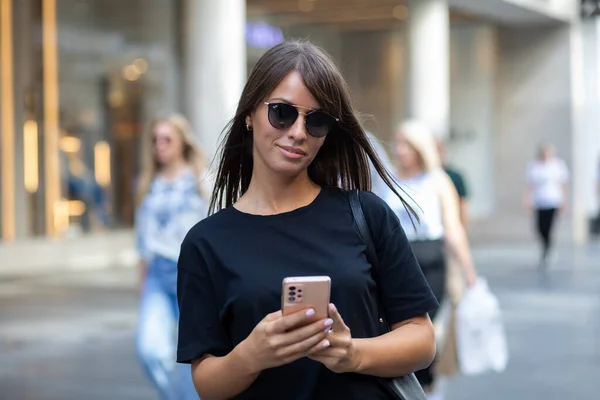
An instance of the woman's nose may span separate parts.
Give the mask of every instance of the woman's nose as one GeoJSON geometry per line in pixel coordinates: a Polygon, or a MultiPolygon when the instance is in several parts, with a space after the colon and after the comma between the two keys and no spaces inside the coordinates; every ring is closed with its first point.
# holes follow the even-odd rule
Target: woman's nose
{"type": "Polygon", "coordinates": [[[288,132],[288,136],[296,140],[302,140],[307,138],[308,132],[306,131],[305,114],[299,112],[298,117],[288,132]]]}

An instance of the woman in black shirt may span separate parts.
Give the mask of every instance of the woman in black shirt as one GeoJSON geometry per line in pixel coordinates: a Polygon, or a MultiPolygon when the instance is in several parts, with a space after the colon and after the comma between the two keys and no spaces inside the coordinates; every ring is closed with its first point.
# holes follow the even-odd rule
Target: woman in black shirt
{"type": "Polygon", "coordinates": [[[390,176],[376,156],[352,108],[348,89],[338,69],[324,52],[307,42],[287,41],[270,49],[257,63],[246,84],[237,111],[222,144],[220,162],[211,208],[215,213],[192,228],[183,242],[179,261],[178,294],[180,313],[178,362],[191,363],[194,383],[200,396],[207,399],[387,399],[391,397],[375,378],[401,376],[430,365],[435,352],[433,329],[427,313],[438,305],[422,273],[396,216],[383,201],[370,192],[369,158],[384,181],[395,191],[390,176]],[[327,275],[332,278],[330,318],[308,324],[312,309],[282,317],[280,309],[281,282],[286,276],[327,275]],[[347,189],[359,189],[362,206],[375,243],[379,264],[375,282],[364,244],[356,230],[348,199],[347,189]],[[393,331],[378,337],[377,296],[382,299],[385,316],[393,331]]]}

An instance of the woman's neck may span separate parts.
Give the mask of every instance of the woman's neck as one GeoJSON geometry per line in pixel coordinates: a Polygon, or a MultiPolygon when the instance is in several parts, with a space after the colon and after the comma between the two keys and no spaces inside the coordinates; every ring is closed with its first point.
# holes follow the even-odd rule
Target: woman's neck
{"type": "Polygon", "coordinates": [[[287,212],[306,206],[313,202],[321,190],[320,186],[311,181],[306,172],[294,178],[266,176],[259,174],[255,171],[252,176],[248,189],[235,205],[238,210],[251,214],[264,215],[269,215],[287,212]]]}
{"type": "Polygon", "coordinates": [[[188,167],[187,162],[183,159],[179,159],[181,160],[176,160],[168,164],[162,165],[158,173],[160,177],[168,181],[174,180],[180,176],[188,167]]]}

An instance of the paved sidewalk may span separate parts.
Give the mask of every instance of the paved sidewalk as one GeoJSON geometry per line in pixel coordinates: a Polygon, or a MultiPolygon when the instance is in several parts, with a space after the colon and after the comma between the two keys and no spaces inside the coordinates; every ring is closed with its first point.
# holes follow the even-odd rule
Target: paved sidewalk
{"type": "Polygon", "coordinates": [[[134,289],[136,276],[135,269],[115,269],[89,272],[81,272],[34,278],[3,280],[0,286],[0,391],[0,400],[88,400],[153,399],[157,398],[143,375],[135,356],[133,341],[136,318],[137,297],[134,289]]]}
{"type": "MultiPolygon", "coordinates": [[[[137,295],[135,289],[136,272],[132,269],[115,268],[101,271],[84,271],[42,276],[4,276],[0,281],[0,399],[6,400],[152,399],[156,397],[142,373],[132,346],[136,321],[137,295]]],[[[496,245],[478,246],[473,252],[481,273],[487,277],[493,291],[501,300],[509,339],[510,361],[507,371],[502,374],[490,374],[476,378],[457,377],[449,382],[447,400],[535,400],[597,399],[600,388],[600,245],[592,246],[588,249],[561,249],[557,264],[545,274],[539,274],[536,265],[537,253],[535,248],[525,244],[505,246],[496,245]]]]}
{"type": "Polygon", "coordinates": [[[474,251],[474,256],[481,271],[488,279],[494,293],[499,297],[503,310],[509,346],[510,358],[507,370],[501,374],[489,374],[474,378],[461,377],[451,380],[447,400],[475,400],[540,399],[551,400],[568,399],[579,400],[600,398],[600,247],[596,244],[584,249],[562,249],[558,254],[557,262],[544,274],[536,270],[537,250],[528,245],[507,247],[497,246],[479,246],[474,251]]]}

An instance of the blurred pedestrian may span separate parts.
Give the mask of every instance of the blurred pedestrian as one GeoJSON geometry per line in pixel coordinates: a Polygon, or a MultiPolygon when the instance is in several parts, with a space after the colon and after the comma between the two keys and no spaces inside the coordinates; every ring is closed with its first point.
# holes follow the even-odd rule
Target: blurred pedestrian
{"type": "Polygon", "coordinates": [[[80,221],[82,227],[84,231],[102,230],[110,226],[111,222],[110,213],[110,203],[106,190],[99,185],[95,178],[93,170],[89,167],[85,161],[84,152],[82,151],[84,138],[79,129],[72,127],[60,131],[61,141],[65,140],[73,145],[60,147],[59,158],[61,165],[61,180],[63,185],[66,189],[66,195],[69,200],[76,200],[81,201],[85,205],[83,214],[80,221]]]}
{"type": "MultiPolygon", "coordinates": [[[[419,222],[414,221],[404,205],[391,196],[386,200],[399,218],[427,280],[440,304],[445,301],[447,280],[446,249],[459,261],[467,286],[472,286],[476,281],[476,272],[473,264],[466,234],[460,219],[457,193],[448,175],[442,169],[433,134],[425,125],[417,121],[407,121],[400,125],[395,135],[394,154],[397,181],[405,192],[414,200],[414,207],[419,217],[419,222]]],[[[430,399],[442,399],[442,394],[436,390],[435,370],[433,365],[416,373],[417,377],[426,391],[430,399]]],[[[438,309],[429,314],[435,323],[438,309]]]]}
{"type": "Polygon", "coordinates": [[[591,229],[592,235],[600,236],[600,157],[599,157],[597,166],[596,175],[595,185],[596,197],[596,203],[597,205],[596,210],[596,214],[592,220],[592,225],[591,229]]]}
{"type": "Polygon", "coordinates": [[[567,167],[564,161],[556,156],[554,148],[550,143],[544,143],[539,147],[537,159],[527,165],[526,174],[527,187],[525,197],[525,207],[529,210],[535,212],[537,233],[541,242],[541,248],[540,267],[544,268],[556,256],[553,252],[553,229],[557,213],[561,213],[566,210],[569,174],[567,167]]]}
{"type": "MultiPolygon", "coordinates": [[[[446,283],[446,291],[447,299],[450,304],[449,318],[445,325],[445,340],[438,343],[438,355],[436,359],[435,368],[438,375],[447,376],[451,376],[459,372],[458,351],[456,344],[456,332],[455,328],[456,310],[465,292],[466,287],[463,275],[463,269],[459,260],[450,253],[446,258],[446,268],[447,272],[446,283]]],[[[456,190],[459,199],[458,203],[461,222],[466,233],[468,230],[469,215],[468,198],[468,189],[465,178],[461,172],[447,162],[446,153],[446,145],[443,139],[436,138],[436,143],[442,167],[451,180],[456,190]]]]}
{"type": "Polygon", "coordinates": [[[433,329],[427,314],[438,305],[415,259],[399,221],[383,200],[370,192],[369,158],[388,186],[393,187],[353,109],[347,84],[327,54],[306,41],[285,41],[266,52],[253,69],[241,97],[237,112],[224,138],[212,206],[213,215],[197,224],[184,240],[179,261],[179,298],[181,317],[179,329],[178,362],[192,363],[194,381],[201,397],[211,398],[311,400],[396,399],[376,377],[403,376],[430,364],[435,348],[433,329]],[[328,318],[314,318],[313,308],[283,316],[281,310],[282,280],[287,276],[326,275],[332,279],[328,318]],[[376,247],[378,263],[370,264],[352,216],[348,189],[356,189],[376,247]],[[380,335],[386,321],[393,331],[380,335]],[[384,313],[378,313],[378,297],[384,313]]]}
{"type": "Polygon", "coordinates": [[[177,271],[177,261],[181,244],[189,229],[208,214],[208,195],[210,188],[205,177],[204,158],[196,143],[188,122],[183,116],[176,114],[157,117],[151,124],[148,132],[144,138],[142,173],[137,192],[138,208],[136,212],[135,229],[137,248],[141,259],[140,266],[141,295],[137,339],[137,353],[144,368],[163,400],[197,398],[191,379],[191,370],[175,363],[176,353],[176,333],[179,314],[176,295],[177,271]]]}
{"type": "Polygon", "coordinates": [[[459,199],[459,205],[460,219],[466,231],[468,228],[468,222],[469,218],[468,213],[468,188],[466,182],[466,180],[461,172],[448,163],[446,157],[446,147],[444,142],[440,139],[436,140],[438,152],[443,169],[450,178],[457,192],[459,199]]]}
{"type": "MultiPolygon", "coordinates": [[[[393,195],[393,192],[390,188],[378,173],[373,163],[369,162],[372,185],[371,191],[382,199],[384,199],[391,194],[393,195]]],[[[393,171],[394,167],[385,149],[388,145],[384,144],[375,136],[371,133],[367,132],[368,137],[373,148],[387,171],[393,171]]]]}

